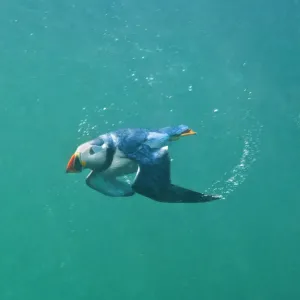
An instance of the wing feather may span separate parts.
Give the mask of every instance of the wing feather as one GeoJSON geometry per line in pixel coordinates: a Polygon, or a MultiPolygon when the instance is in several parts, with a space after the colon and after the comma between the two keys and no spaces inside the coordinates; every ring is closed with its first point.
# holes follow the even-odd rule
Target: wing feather
{"type": "Polygon", "coordinates": [[[171,183],[171,166],[170,159],[167,148],[166,149],[162,149],[152,154],[156,159],[144,159],[139,161],[139,169],[136,175],[136,177],[132,185],[132,189],[137,193],[156,201],[170,203],[201,203],[213,201],[221,198],[220,196],[208,195],[184,188],[171,183]]]}

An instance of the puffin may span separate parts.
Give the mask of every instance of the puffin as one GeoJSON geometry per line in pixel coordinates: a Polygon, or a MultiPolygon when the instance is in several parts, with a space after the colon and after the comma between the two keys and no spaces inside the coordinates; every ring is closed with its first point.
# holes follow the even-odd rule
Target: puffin
{"type": "Polygon", "coordinates": [[[171,161],[169,151],[170,144],[184,137],[195,135],[197,133],[185,125],[179,125],[155,129],[139,128],[123,128],[103,134],[78,146],[76,150],[67,163],[66,173],[79,173],[85,170],[90,170],[85,180],[88,187],[108,197],[128,197],[138,194],[158,202],[171,203],[199,203],[210,202],[214,200],[221,199],[222,195],[211,195],[202,193],[182,187],[173,183],[171,177],[171,161]],[[125,178],[133,173],[134,178],[132,182],[125,178]]]}

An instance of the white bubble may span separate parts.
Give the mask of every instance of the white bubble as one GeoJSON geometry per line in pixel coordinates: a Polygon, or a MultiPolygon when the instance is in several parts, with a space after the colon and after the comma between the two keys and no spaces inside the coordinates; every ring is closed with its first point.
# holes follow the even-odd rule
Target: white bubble
{"type": "Polygon", "coordinates": [[[223,180],[219,180],[214,183],[211,187],[206,190],[206,193],[224,195],[228,196],[230,194],[240,185],[245,181],[248,175],[248,170],[256,160],[259,152],[260,137],[261,135],[262,127],[256,119],[256,125],[255,127],[245,131],[243,138],[243,149],[239,160],[235,167],[231,171],[223,173],[223,180]]]}

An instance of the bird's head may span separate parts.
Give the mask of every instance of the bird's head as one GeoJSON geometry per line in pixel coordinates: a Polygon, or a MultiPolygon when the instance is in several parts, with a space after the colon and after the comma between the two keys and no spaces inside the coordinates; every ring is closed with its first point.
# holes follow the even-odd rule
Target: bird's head
{"type": "Polygon", "coordinates": [[[79,146],[69,160],[66,169],[66,173],[79,173],[85,169],[98,170],[103,170],[106,164],[107,160],[107,152],[108,146],[101,137],[85,143],[79,146]]]}

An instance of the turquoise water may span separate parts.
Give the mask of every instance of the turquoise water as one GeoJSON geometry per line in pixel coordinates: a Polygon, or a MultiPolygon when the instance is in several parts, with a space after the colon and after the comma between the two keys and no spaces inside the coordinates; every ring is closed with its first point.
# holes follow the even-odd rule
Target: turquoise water
{"type": "Polygon", "coordinates": [[[300,260],[299,256],[300,210],[299,175],[300,124],[299,57],[299,6],[298,1],[215,1],[93,1],[71,1],[5,0],[0,3],[0,67],[1,131],[2,137],[0,163],[2,170],[0,185],[1,191],[0,299],[26,300],[129,299],[157,300],[164,299],[237,299],[266,300],[299,299],[300,260]],[[122,127],[156,127],[183,124],[187,124],[199,134],[172,145],[173,182],[199,191],[222,193],[226,200],[196,205],[174,205],[158,203],[139,196],[128,198],[108,198],[87,188],[84,183],[85,174],[65,174],[68,159],[78,145],[102,133],[122,127]]]}

